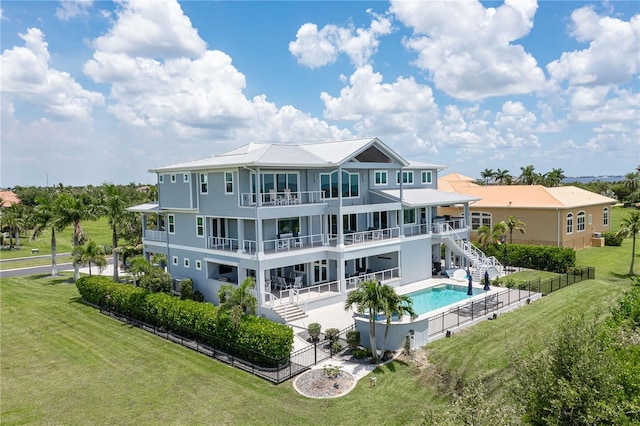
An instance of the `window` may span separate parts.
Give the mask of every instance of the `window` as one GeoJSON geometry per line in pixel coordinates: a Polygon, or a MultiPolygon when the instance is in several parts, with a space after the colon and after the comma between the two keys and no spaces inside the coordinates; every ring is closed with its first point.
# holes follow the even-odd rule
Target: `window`
{"type": "Polygon", "coordinates": [[[609,224],[609,210],[608,208],[604,208],[603,213],[603,225],[605,225],[605,226],[609,224]]]}
{"type": "Polygon", "coordinates": [[[161,174],[159,176],[159,183],[164,183],[164,176],[165,175],[161,174]]]}
{"type": "Polygon", "coordinates": [[[189,183],[190,179],[190,174],[188,173],[184,173],[183,176],[183,182],[185,183],[189,183]]]}
{"type": "MultiPolygon", "coordinates": [[[[405,184],[413,184],[414,180],[413,179],[413,171],[403,171],[402,174],[402,182],[405,184]]],[[[400,184],[400,171],[396,172],[397,178],[397,183],[400,184]]]]}
{"type": "Polygon", "coordinates": [[[568,234],[572,234],[573,232],[573,215],[574,214],[570,213],[568,215],[567,213],[566,226],[566,233],[568,234]]]}
{"type": "Polygon", "coordinates": [[[337,171],[330,174],[320,174],[320,183],[321,185],[320,190],[323,192],[324,198],[338,198],[338,175],[337,171]]]}
{"type": "Polygon", "coordinates": [[[175,174],[171,174],[170,179],[171,179],[171,183],[176,183],[176,176],[175,174]]]}
{"type": "Polygon", "coordinates": [[[196,270],[201,270],[202,268],[202,264],[200,260],[196,260],[195,262],[195,266],[196,270]]]}
{"type": "Polygon", "coordinates": [[[183,260],[183,264],[185,268],[189,268],[189,266],[190,262],[188,258],[184,258],[183,260]]]}
{"type": "Polygon", "coordinates": [[[233,185],[233,172],[224,172],[225,190],[225,194],[233,194],[234,190],[233,185]]]}
{"type": "Polygon", "coordinates": [[[357,225],[357,215],[355,214],[347,214],[343,215],[343,230],[354,231],[358,230],[357,225]]]}
{"type": "Polygon", "coordinates": [[[411,224],[416,223],[416,220],[415,209],[404,209],[404,223],[407,224],[411,224]]]}
{"type": "Polygon", "coordinates": [[[173,214],[169,214],[168,217],[168,230],[169,234],[174,234],[175,232],[175,218],[173,214]]]}
{"type": "Polygon", "coordinates": [[[487,226],[491,228],[492,220],[492,216],[490,213],[482,212],[471,212],[471,220],[472,230],[476,230],[482,226],[487,226]]]}
{"type": "Polygon", "coordinates": [[[207,194],[208,192],[208,175],[204,173],[202,174],[200,174],[200,193],[203,194],[207,194]]]}
{"type": "Polygon", "coordinates": [[[202,216],[196,216],[196,235],[199,237],[204,237],[204,221],[202,216]]]}
{"type": "Polygon", "coordinates": [[[422,171],[421,174],[421,182],[424,184],[428,184],[432,183],[432,172],[430,171],[422,171]]]}
{"type": "Polygon", "coordinates": [[[177,256],[173,256],[172,259],[173,266],[174,265],[178,265],[178,258],[177,256]]]}
{"type": "Polygon", "coordinates": [[[374,185],[379,186],[387,185],[387,171],[375,171],[374,174],[374,185]]]}
{"type": "Polygon", "coordinates": [[[278,234],[285,234],[290,233],[299,232],[299,224],[300,220],[298,216],[294,218],[284,218],[278,219],[278,234]]]}
{"type": "MultiPolygon", "coordinates": [[[[359,173],[351,173],[343,171],[342,174],[342,197],[346,198],[359,196],[359,173]]],[[[332,174],[320,174],[321,191],[324,191],[324,198],[338,198],[338,172],[334,171],[332,174]]]]}
{"type": "Polygon", "coordinates": [[[584,211],[580,211],[577,215],[577,232],[583,232],[585,229],[585,213],[584,211]]]}

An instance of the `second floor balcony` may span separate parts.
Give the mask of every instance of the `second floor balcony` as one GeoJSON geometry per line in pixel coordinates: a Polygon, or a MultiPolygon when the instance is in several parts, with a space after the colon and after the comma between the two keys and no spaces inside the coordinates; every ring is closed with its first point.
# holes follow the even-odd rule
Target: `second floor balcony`
{"type": "Polygon", "coordinates": [[[143,238],[150,241],[164,242],[168,241],[167,240],[166,232],[163,230],[144,230],[143,238]]]}
{"type": "MultiPolygon", "coordinates": [[[[315,204],[324,202],[323,191],[292,191],[286,190],[282,192],[277,192],[273,189],[267,193],[260,194],[261,206],[292,206],[306,204],[315,204]]],[[[240,205],[244,207],[251,207],[257,205],[258,195],[254,193],[241,193],[240,205]]]]}

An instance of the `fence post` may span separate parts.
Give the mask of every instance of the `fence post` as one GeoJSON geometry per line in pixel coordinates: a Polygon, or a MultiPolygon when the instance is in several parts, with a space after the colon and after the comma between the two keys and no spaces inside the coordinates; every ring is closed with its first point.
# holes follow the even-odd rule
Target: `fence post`
{"type": "Polygon", "coordinates": [[[314,365],[317,365],[317,342],[314,338],[314,365]]]}

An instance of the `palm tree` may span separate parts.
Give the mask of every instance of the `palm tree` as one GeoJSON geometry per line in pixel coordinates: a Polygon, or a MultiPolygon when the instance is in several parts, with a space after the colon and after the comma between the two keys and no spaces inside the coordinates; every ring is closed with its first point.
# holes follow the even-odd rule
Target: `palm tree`
{"type": "Polygon", "coordinates": [[[518,219],[516,215],[511,215],[506,218],[503,222],[508,230],[509,234],[509,243],[512,244],[513,231],[516,230],[520,232],[521,234],[525,234],[525,230],[524,227],[526,224],[518,219]]]}
{"type": "Polygon", "coordinates": [[[85,246],[81,245],[75,248],[73,252],[73,262],[74,266],[79,265],[77,266],[89,264],[89,275],[92,276],[91,263],[95,264],[98,268],[100,273],[107,265],[107,261],[104,253],[104,249],[96,244],[94,241],[89,241],[85,246]]]}
{"type": "Polygon", "coordinates": [[[396,315],[400,318],[408,314],[412,320],[417,316],[412,306],[413,304],[412,298],[407,295],[399,295],[396,293],[394,288],[388,285],[383,285],[380,289],[382,304],[382,311],[384,312],[386,319],[385,329],[381,351],[383,359],[385,355],[386,342],[389,328],[392,316],[396,315]]]}
{"type": "Polygon", "coordinates": [[[481,176],[485,181],[485,185],[488,185],[490,179],[495,176],[495,172],[491,169],[486,168],[481,172],[481,176]]]}
{"type": "Polygon", "coordinates": [[[631,203],[636,201],[637,192],[640,186],[640,173],[636,172],[631,172],[626,174],[623,181],[623,185],[630,190],[631,196],[631,203]]]}
{"type": "Polygon", "coordinates": [[[356,306],[356,311],[361,314],[368,312],[369,320],[370,344],[372,352],[372,357],[373,363],[378,363],[378,357],[375,330],[375,318],[378,313],[383,307],[381,291],[382,286],[373,280],[368,280],[359,284],[357,289],[348,294],[344,307],[345,311],[351,309],[354,303],[356,306]]]}
{"type": "Polygon", "coordinates": [[[484,250],[489,244],[498,244],[500,241],[502,236],[504,236],[507,230],[507,227],[504,222],[499,222],[492,228],[486,225],[482,226],[477,229],[477,234],[478,242],[484,250]]]}
{"type": "MultiPolygon", "coordinates": [[[[107,218],[112,231],[112,247],[115,249],[118,245],[118,233],[119,229],[123,224],[129,214],[126,210],[128,203],[128,201],[119,187],[113,184],[103,184],[103,193],[104,197],[103,201],[107,218]]],[[[114,266],[113,271],[113,279],[115,283],[119,281],[118,271],[119,259],[119,254],[117,250],[113,250],[113,262],[114,266]]]]}
{"type": "Polygon", "coordinates": [[[235,307],[239,307],[244,314],[255,315],[257,311],[257,300],[253,292],[255,285],[255,281],[253,277],[248,277],[238,286],[227,284],[221,286],[218,292],[218,296],[220,303],[220,309],[223,311],[231,310],[235,307]]]}
{"type": "Polygon", "coordinates": [[[9,207],[3,208],[1,217],[0,217],[3,230],[6,227],[9,231],[9,236],[10,248],[13,248],[13,238],[15,238],[15,245],[19,245],[20,241],[19,236],[20,230],[26,228],[26,223],[25,206],[15,203],[9,207]]]}
{"type": "Polygon", "coordinates": [[[505,184],[510,185],[512,181],[512,178],[508,170],[497,169],[496,173],[494,175],[494,180],[500,184],[501,185],[505,184]]]}
{"type": "Polygon", "coordinates": [[[635,252],[636,236],[640,231],[640,212],[636,211],[631,211],[627,217],[622,219],[621,224],[621,228],[617,231],[616,235],[621,236],[625,238],[632,237],[632,255],[630,269],[629,274],[633,275],[635,252]]]}
{"type": "MultiPolygon", "coordinates": [[[[79,195],[74,195],[67,193],[63,193],[59,195],[58,211],[60,218],[60,222],[62,229],[73,224],[73,243],[74,249],[80,245],[80,239],[82,232],[81,222],[84,220],[95,220],[98,216],[98,210],[96,205],[86,197],[79,195]]],[[[74,265],[74,274],[73,281],[75,282],[79,277],[79,265],[74,265]]]]}
{"type": "Polygon", "coordinates": [[[543,184],[548,187],[553,187],[560,186],[566,177],[563,170],[560,168],[555,168],[550,172],[546,173],[543,178],[543,184]]]}
{"type": "Polygon", "coordinates": [[[61,231],[60,217],[57,210],[58,206],[58,199],[52,193],[45,196],[40,196],[35,198],[36,205],[33,216],[34,226],[31,238],[32,241],[39,237],[45,229],[50,229],[51,235],[51,255],[52,269],[51,276],[58,276],[57,263],[57,250],[56,231],[61,231]]]}
{"type": "Polygon", "coordinates": [[[517,178],[518,183],[525,185],[534,185],[537,180],[537,175],[534,171],[534,165],[528,165],[521,168],[521,175],[517,178]]]}

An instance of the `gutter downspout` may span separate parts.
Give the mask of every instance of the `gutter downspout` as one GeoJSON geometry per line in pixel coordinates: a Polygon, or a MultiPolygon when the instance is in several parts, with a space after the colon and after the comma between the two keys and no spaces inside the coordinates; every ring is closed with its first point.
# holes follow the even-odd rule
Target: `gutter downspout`
{"type": "Polygon", "coordinates": [[[560,216],[560,212],[559,208],[556,208],[557,214],[557,247],[560,247],[561,223],[560,216]]]}

